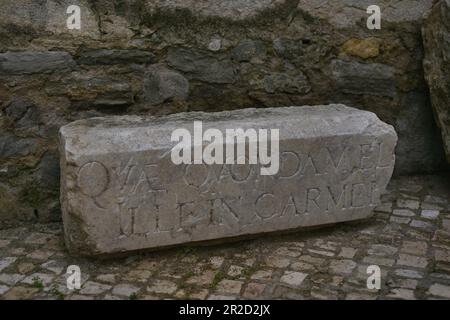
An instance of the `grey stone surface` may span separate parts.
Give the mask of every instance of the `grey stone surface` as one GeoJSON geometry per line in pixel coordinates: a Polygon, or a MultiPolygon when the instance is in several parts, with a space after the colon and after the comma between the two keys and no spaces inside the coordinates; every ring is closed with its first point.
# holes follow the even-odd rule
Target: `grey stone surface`
{"type": "Polygon", "coordinates": [[[232,51],[232,56],[236,61],[243,62],[247,62],[254,58],[263,58],[266,54],[266,49],[264,44],[262,41],[258,41],[247,39],[240,42],[232,51]]]}
{"type": "Polygon", "coordinates": [[[171,48],[168,53],[167,60],[169,65],[174,68],[187,73],[190,78],[213,83],[225,84],[226,83],[234,83],[236,79],[235,67],[229,58],[223,56],[219,57],[207,55],[208,53],[186,48],[171,48]]]}
{"type": "Polygon", "coordinates": [[[19,97],[15,97],[8,103],[4,109],[4,113],[10,120],[14,122],[16,128],[30,129],[37,126],[39,122],[39,114],[36,106],[31,102],[25,99],[19,97]]]}
{"type": "Polygon", "coordinates": [[[54,83],[48,83],[46,89],[47,94],[51,95],[51,96],[65,93],[76,106],[87,107],[97,106],[100,107],[117,107],[129,105],[133,103],[133,95],[132,88],[129,82],[104,76],[93,76],[82,72],[78,73],[73,72],[71,78],[54,83]]]}
{"type": "Polygon", "coordinates": [[[124,49],[100,49],[96,50],[88,50],[81,52],[79,57],[77,61],[82,64],[93,65],[106,65],[119,64],[130,63],[145,64],[150,63],[154,60],[154,55],[150,52],[142,50],[124,49]]]}
{"type": "Polygon", "coordinates": [[[311,89],[310,84],[306,76],[302,73],[294,76],[284,73],[273,73],[264,77],[264,88],[266,92],[270,93],[281,92],[295,94],[303,94],[308,93],[311,89]]]}
{"type": "Polygon", "coordinates": [[[444,156],[441,141],[438,130],[435,125],[428,95],[418,91],[414,91],[406,95],[402,104],[402,108],[398,114],[397,122],[394,124],[399,137],[398,145],[396,149],[397,163],[396,173],[404,175],[416,172],[426,172],[435,169],[439,169],[442,165],[444,156]]]}
{"type": "Polygon", "coordinates": [[[430,90],[431,98],[433,107],[438,125],[441,130],[448,163],[450,163],[450,1],[439,1],[435,6],[425,21],[423,28],[423,33],[425,52],[424,66],[425,74],[430,90]]]}
{"type": "Polygon", "coordinates": [[[36,139],[30,138],[25,139],[21,139],[14,135],[8,133],[0,136],[0,159],[5,158],[21,156],[25,156],[37,150],[37,143],[36,139]]]}
{"type": "Polygon", "coordinates": [[[188,97],[189,91],[189,82],[183,75],[175,71],[169,69],[161,65],[154,65],[149,67],[145,76],[144,85],[144,97],[145,101],[152,105],[160,104],[169,99],[175,99],[184,100],[188,97]]]}
{"type": "Polygon", "coordinates": [[[0,54],[0,74],[25,74],[44,73],[48,72],[69,70],[75,67],[75,63],[70,54],[61,51],[38,52],[28,51],[26,52],[9,52],[0,54]]]}
{"type": "Polygon", "coordinates": [[[404,22],[417,20],[421,18],[423,14],[429,10],[433,4],[433,0],[425,0],[421,1],[411,0],[394,1],[390,0],[342,0],[338,1],[328,0],[300,0],[298,4],[298,9],[307,12],[312,16],[324,19],[334,26],[340,28],[348,28],[353,26],[363,19],[367,19],[368,15],[365,10],[372,5],[378,5],[382,11],[382,21],[393,22],[404,22]]]}
{"type": "Polygon", "coordinates": [[[338,88],[344,93],[357,94],[365,94],[369,95],[393,97],[396,95],[396,86],[394,74],[394,68],[390,66],[376,63],[366,64],[355,62],[351,62],[340,60],[334,60],[331,65],[332,75],[338,88]]]}
{"type": "Polygon", "coordinates": [[[265,9],[274,8],[275,5],[284,3],[286,0],[218,0],[208,1],[186,0],[146,0],[146,8],[151,12],[159,10],[190,9],[195,14],[200,15],[227,18],[235,20],[239,20],[252,17],[265,9]]]}
{"type": "Polygon", "coordinates": [[[397,138],[393,128],[379,120],[375,114],[339,105],[308,107],[291,107],[259,110],[253,109],[209,114],[201,113],[188,113],[169,116],[165,119],[132,116],[124,117],[98,118],[77,121],[61,128],[62,203],[66,242],[71,251],[78,254],[95,255],[158,247],[321,225],[366,218],[370,216],[390,178],[394,167],[394,150],[397,138]],[[272,176],[260,176],[260,165],[220,165],[190,164],[174,165],[169,154],[175,143],[170,141],[173,130],[181,128],[191,129],[195,120],[202,120],[204,129],[215,128],[220,130],[241,128],[280,129],[280,171],[272,176]]]}

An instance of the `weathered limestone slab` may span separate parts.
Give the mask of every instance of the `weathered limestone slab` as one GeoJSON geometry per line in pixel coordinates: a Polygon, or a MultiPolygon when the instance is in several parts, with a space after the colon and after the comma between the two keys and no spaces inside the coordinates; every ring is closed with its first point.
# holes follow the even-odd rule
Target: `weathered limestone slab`
{"type": "Polygon", "coordinates": [[[277,108],[273,109],[250,109],[209,114],[203,113],[188,113],[169,116],[165,118],[143,118],[135,116],[99,118],[77,121],[61,128],[62,203],[66,242],[72,252],[89,255],[104,254],[255,234],[329,224],[369,217],[391,177],[394,165],[394,153],[397,137],[393,127],[381,122],[375,114],[339,105],[277,108]],[[213,127],[224,133],[226,129],[279,129],[279,148],[280,162],[279,171],[274,175],[261,175],[261,164],[187,164],[175,165],[171,159],[171,149],[178,143],[170,141],[174,129],[187,128],[192,134],[194,121],[203,121],[203,131],[213,127]]]}

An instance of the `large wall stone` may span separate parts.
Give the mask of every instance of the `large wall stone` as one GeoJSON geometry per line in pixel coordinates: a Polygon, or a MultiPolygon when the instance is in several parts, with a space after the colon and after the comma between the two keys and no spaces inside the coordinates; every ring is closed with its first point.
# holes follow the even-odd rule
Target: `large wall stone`
{"type": "Polygon", "coordinates": [[[424,63],[425,74],[430,90],[432,103],[438,125],[441,131],[448,162],[450,164],[450,1],[439,1],[428,16],[423,27],[423,32],[425,52],[426,53],[424,63]]]}

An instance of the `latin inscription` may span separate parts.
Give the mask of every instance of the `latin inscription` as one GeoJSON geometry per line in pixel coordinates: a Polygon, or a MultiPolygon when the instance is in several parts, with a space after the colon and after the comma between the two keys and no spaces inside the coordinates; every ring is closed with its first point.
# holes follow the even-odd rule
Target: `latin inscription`
{"type": "Polygon", "coordinates": [[[108,167],[98,161],[88,162],[81,167],[78,174],[79,187],[86,194],[94,199],[101,198],[102,193],[113,185],[118,195],[115,207],[109,209],[116,214],[120,225],[119,237],[141,236],[150,237],[162,233],[176,233],[191,232],[197,228],[216,226],[228,228],[238,225],[242,227],[289,216],[306,216],[321,213],[331,213],[376,205],[379,195],[376,180],[376,170],[389,165],[382,162],[383,143],[378,142],[344,146],[325,146],[314,152],[302,153],[290,150],[280,152],[280,170],[276,176],[260,176],[258,165],[217,165],[193,164],[174,166],[167,176],[162,176],[161,166],[167,165],[170,160],[167,155],[156,155],[156,161],[146,162],[137,155],[131,155],[127,160],[108,167]],[[372,175],[370,183],[355,182],[339,183],[339,178],[343,181],[350,175],[359,176],[372,175]],[[278,185],[280,191],[294,185],[294,191],[275,193],[278,185]],[[314,184],[304,181],[310,176],[315,176],[314,184]],[[329,177],[335,177],[336,183],[328,184],[329,177]],[[178,188],[176,194],[169,190],[176,184],[178,188]],[[246,191],[250,186],[251,192],[245,191],[239,186],[244,184],[246,191]]]}

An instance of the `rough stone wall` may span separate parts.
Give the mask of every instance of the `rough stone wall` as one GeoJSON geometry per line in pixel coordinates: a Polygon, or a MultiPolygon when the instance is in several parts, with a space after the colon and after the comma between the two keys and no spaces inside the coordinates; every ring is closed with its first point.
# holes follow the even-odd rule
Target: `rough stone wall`
{"type": "Polygon", "coordinates": [[[275,107],[293,105],[339,103],[376,112],[385,121],[395,126],[400,137],[397,152],[397,174],[437,170],[442,162],[442,143],[434,123],[422,69],[423,51],[421,33],[422,15],[431,8],[433,0],[356,1],[306,0],[113,0],[2,0],[0,19],[0,227],[23,220],[58,220],[60,216],[58,195],[59,189],[59,162],[57,150],[57,133],[60,126],[81,118],[111,114],[163,114],[194,110],[213,111],[251,107],[275,107]],[[366,26],[366,7],[377,3],[382,9],[382,30],[369,30],[366,26]],[[82,14],[82,30],[68,30],[66,26],[66,8],[72,4],[80,5],[82,14]]]}
{"type": "Polygon", "coordinates": [[[435,5],[430,13],[426,18],[422,31],[426,50],[426,54],[424,64],[425,75],[430,91],[431,99],[437,123],[442,135],[445,150],[448,164],[450,161],[450,68],[450,0],[441,0],[435,5]]]}

